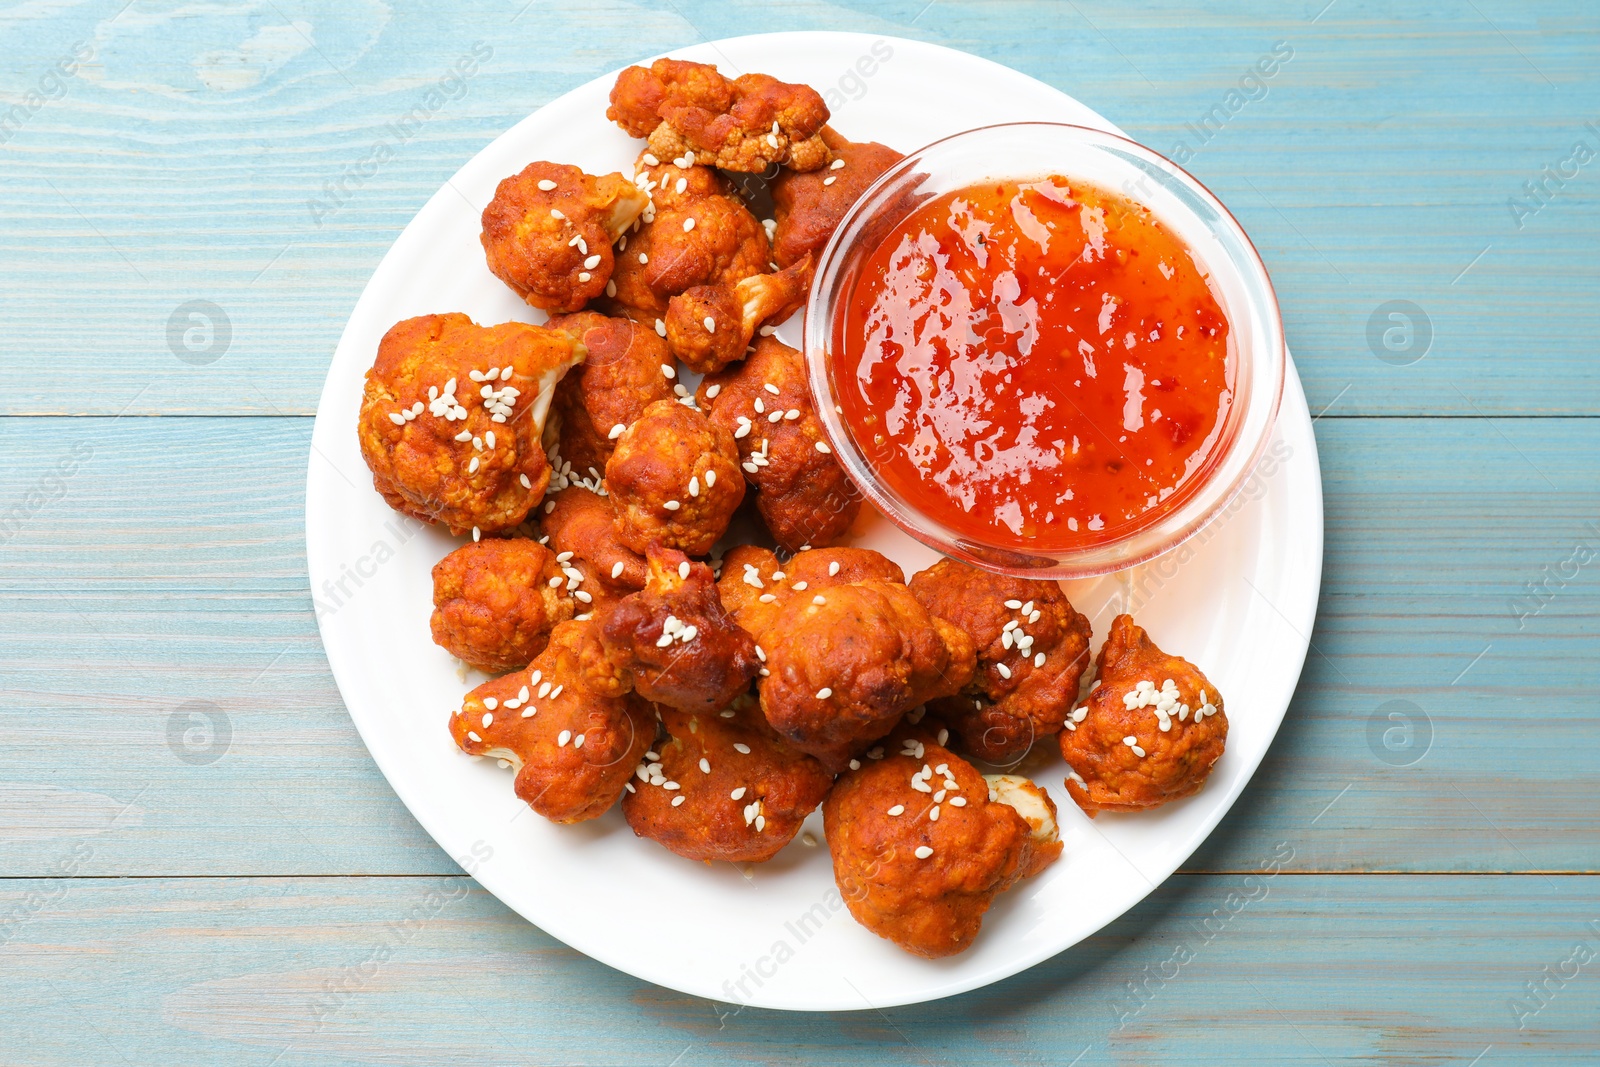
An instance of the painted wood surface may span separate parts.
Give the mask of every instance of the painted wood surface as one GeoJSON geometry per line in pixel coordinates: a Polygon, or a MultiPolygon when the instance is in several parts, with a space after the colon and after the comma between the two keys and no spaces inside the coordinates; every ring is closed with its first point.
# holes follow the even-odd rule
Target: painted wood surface
{"type": "Polygon", "coordinates": [[[19,1064],[912,1062],[917,1063],[1581,1063],[1600,1051],[1600,995],[1577,947],[1600,953],[1595,674],[1600,606],[1588,555],[1600,542],[1596,352],[1600,161],[1575,162],[1580,138],[1600,152],[1600,11],[1576,0],[1192,4],[1045,2],[664,2],[416,4],[0,0],[0,375],[0,751],[0,1061],[19,1064]],[[1271,268],[1317,423],[1329,520],[1323,596],[1306,671],[1280,736],[1241,802],[1183,872],[1095,939],[1009,982],[935,1006],[814,1017],[739,1010],[638,983],[562,947],[482,893],[415,824],[366,755],[326,670],[305,579],[302,503],[311,413],[344,318],[393,237],[447,176],[496,134],[557,94],[647,53],[718,36],[810,27],[878,32],[953,45],[1013,66],[1074,94],[1158,150],[1176,153],[1235,210],[1271,268]],[[475,48],[492,53],[438,99],[427,94],[475,48]],[[1274,46],[1293,55],[1259,86],[1241,79],[1274,46]],[[380,140],[393,158],[363,165],[380,140]]]}

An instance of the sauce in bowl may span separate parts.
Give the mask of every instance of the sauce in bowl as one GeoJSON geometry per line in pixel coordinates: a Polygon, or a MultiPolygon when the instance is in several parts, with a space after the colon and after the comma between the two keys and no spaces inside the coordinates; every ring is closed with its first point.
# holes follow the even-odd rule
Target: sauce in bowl
{"type": "Polygon", "coordinates": [[[1226,448],[1222,432],[1234,394],[1229,324],[1205,274],[1182,240],[1138,203],[1109,190],[1061,177],[973,185],[921,203],[869,252],[847,303],[834,357],[840,412],[881,481],[932,519],[976,540],[1047,551],[1104,545],[1150,525],[1184,504],[1226,448]]]}

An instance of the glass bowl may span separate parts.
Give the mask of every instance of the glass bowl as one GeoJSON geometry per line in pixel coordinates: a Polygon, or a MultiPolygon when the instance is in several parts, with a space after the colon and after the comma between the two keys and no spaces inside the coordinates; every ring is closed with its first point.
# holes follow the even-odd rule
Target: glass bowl
{"type": "Polygon", "coordinates": [[[1219,515],[1246,482],[1270,440],[1284,383],[1286,354],[1280,313],[1271,282],[1256,250],[1233,216],[1201,183],[1162,155],[1118,135],[1074,125],[1032,122],[985,126],[942,139],[912,154],[883,175],[849,211],[821,255],[808,303],[804,329],[804,351],[817,410],[836,457],[867,499],[906,533],[940,552],[991,570],[1037,578],[1082,578],[1127,568],[1171,550],[1219,515]],[[985,541],[954,531],[919,509],[878,476],[875,463],[842,416],[832,355],[842,344],[845,315],[867,257],[909,213],[927,200],[988,180],[1042,178],[1054,175],[1091,183],[1142,203],[1190,247],[1230,323],[1229,353],[1233,366],[1233,400],[1206,468],[1182,489],[1188,497],[1178,506],[1112,540],[1087,547],[1036,549],[1021,541],[985,541]]]}

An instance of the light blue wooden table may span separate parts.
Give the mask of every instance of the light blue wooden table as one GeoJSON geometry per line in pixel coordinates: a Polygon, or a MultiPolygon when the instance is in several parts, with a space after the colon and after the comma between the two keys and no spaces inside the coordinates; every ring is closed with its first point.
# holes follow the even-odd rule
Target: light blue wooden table
{"type": "Polygon", "coordinates": [[[0,15],[0,346],[5,388],[0,394],[0,1062],[10,1064],[638,1064],[820,1061],[946,1064],[1576,1064],[1600,1058],[1600,565],[1600,372],[1600,7],[1578,0],[1254,0],[1248,3],[725,0],[418,4],[121,0],[8,0],[0,15]],[[1141,905],[1082,946],[998,986],[932,1006],[820,1016],[732,1009],[637,982],[566,949],[477,889],[414,823],[371,762],[340,703],[318,641],[303,562],[302,504],[311,416],[343,320],[385,248],[445,177],[503,129],[567,88],[651,52],[712,37],[793,28],[837,28],[924,38],[1004,62],[1072,93],[1163,152],[1187,144],[1190,168],[1235,209],[1271,267],[1316,422],[1326,487],[1328,555],[1312,654],[1284,727],[1253,784],[1201,853],[1141,905]],[[1275,47],[1293,53],[1269,81],[1243,76],[1275,47]],[[470,76],[437,85],[473,49],[486,54],[470,76]]]}

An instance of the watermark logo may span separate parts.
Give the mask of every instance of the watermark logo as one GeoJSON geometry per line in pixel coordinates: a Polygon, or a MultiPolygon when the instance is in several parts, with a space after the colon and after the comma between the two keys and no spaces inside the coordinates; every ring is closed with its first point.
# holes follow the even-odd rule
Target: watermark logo
{"type": "Polygon", "coordinates": [[[194,366],[204,366],[215,362],[227,352],[231,344],[231,320],[220,306],[209,300],[198,299],[185,302],[174,309],[167,321],[166,332],[168,347],[179,360],[194,366]]]}
{"type": "Polygon", "coordinates": [[[221,759],[231,747],[232,732],[231,721],[226,713],[214,703],[196,700],[187,702],[171,712],[167,720],[167,743],[174,756],[186,763],[198,766],[210,765],[221,759]]]}
{"type": "Polygon", "coordinates": [[[1408,700],[1396,699],[1381,704],[1368,718],[1366,725],[1366,738],[1369,749],[1381,762],[1394,767],[1408,767],[1420,762],[1431,748],[1433,730],[1430,717],[1418,706],[1408,700]]]}
{"type": "Polygon", "coordinates": [[[1418,362],[1429,353],[1434,335],[1431,319],[1419,305],[1407,300],[1393,300],[1380,304],[1372,313],[1365,328],[1368,348],[1380,360],[1394,366],[1407,366],[1418,362]]]}

